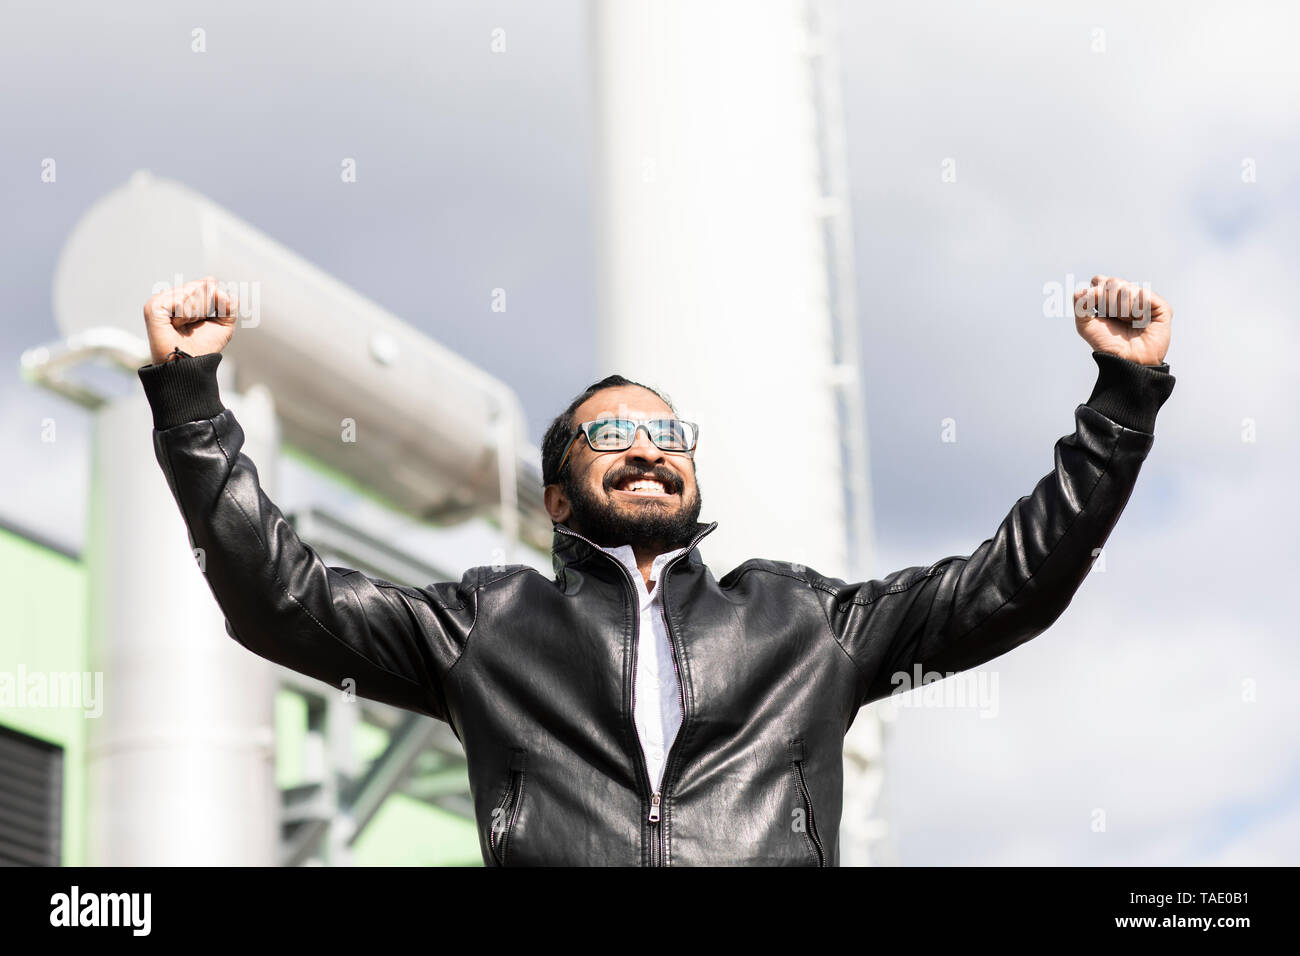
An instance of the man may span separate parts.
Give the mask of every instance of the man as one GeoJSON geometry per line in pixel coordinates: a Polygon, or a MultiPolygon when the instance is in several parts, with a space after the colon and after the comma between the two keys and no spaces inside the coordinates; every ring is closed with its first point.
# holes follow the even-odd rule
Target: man
{"type": "Polygon", "coordinates": [[[322,563],[261,490],[238,423],[218,395],[215,370],[234,330],[236,306],[211,277],[153,296],[144,309],[154,364],[138,371],[153,411],[155,451],[196,546],[206,550],[205,574],[234,640],[263,657],[336,685],[352,679],[357,693],[448,722],[465,747],[483,858],[488,865],[839,865],[843,738],[861,707],[891,693],[898,673],[955,673],[986,662],[1042,633],[1065,610],[1118,519],[1152,443],[1155,416],[1175,385],[1166,363],[1172,310],[1160,297],[1121,280],[1099,275],[1075,296],[1076,329],[1092,348],[1099,375],[1089,401],[1075,409],[1075,432],[1056,442],[1054,467],[974,552],[852,584],[788,562],[754,557],[716,580],[697,547],[718,524],[697,522],[701,501],[693,462],[699,431],[654,390],[614,375],[585,390],[549,428],[543,447],[545,503],[554,524],[553,579],[522,565],[471,568],[457,581],[404,587],[322,563]]]}

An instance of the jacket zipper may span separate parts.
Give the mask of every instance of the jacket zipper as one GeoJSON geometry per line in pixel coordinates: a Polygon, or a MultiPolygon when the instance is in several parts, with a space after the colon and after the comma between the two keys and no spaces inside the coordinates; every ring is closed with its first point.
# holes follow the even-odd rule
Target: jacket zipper
{"type": "Polygon", "coordinates": [[[521,800],[524,770],[512,770],[510,784],[497,810],[503,812],[509,807],[509,817],[498,838],[497,831],[498,816],[494,812],[489,832],[489,844],[500,865],[504,867],[507,843],[519,811],[521,800]]]}
{"type": "MultiPolygon", "coordinates": [[[[664,840],[660,821],[663,789],[656,791],[650,780],[648,767],[635,721],[635,681],[640,631],[640,603],[635,583],[625,565],[583,535],[557,524],[556,530],[583,540],[618,566],[623,573],[631,592],[634,615],[634,631],[632,644],[631,707],[630,715],[634,742],[640,756],[640,765],[646,790],[650,797],[650,806],[647,821],[655,826],[655,835],[651,843],[651,866],[663,866],[664,840]]],[[[661,604],[661,612],[668,637],[678,684],[684,728],[685,722],[685,700],[678,667],[676,648],[666,614],[666,581],[669,570],[681,559],[687,557],[702,538],[709,532],[711,528],[699,533],[681,554],[669,561],[660,572],[661,586],[665,588],[661,604]]],[[[680,736],[680,728],[665,758],[664,778],[667,782],[670,763],[680,736]]]]}
{"type": "Polygon", "coordinates": [[[805,805],[808,821],[807,832],[816,850],[819,867],[826,867],[825,852],[816,829],[811,798],[806,786],[801,760],[795,759],[793,763],[800,792],[805,805]]]}
{"type": "MultiPolygon", "coordinates": [[[[685,724],[685,713],[686,709],[684,691],[678,666],[675,641],[666,612],[668,570],[679,558],[689,554],[689,550],[668,562],[661,571],[659,585],[662,590],[660,605],[661,616],[669,642],[679,694],[682,722],[666,755],[663,773],[663,781],[668,781],[671,761],[685,724]]],[[[664,827],[660,822],[660,817],[662,786],[661,782],[661,791],[653,793],[649,821],[657,824],[656,842],[658,846],[659,865],[666,865],[664,861],[666,854],[664,827]]]]}

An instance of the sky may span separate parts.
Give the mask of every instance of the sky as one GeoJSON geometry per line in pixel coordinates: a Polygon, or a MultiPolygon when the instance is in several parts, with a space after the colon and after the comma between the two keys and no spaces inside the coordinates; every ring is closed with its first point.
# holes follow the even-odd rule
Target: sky
{"type": "MultiPolygon", "coordinates": [[[[1300,10],[1270,3],[839,3],[838,13],[875,529],[877,574],[971,552],[1052,466],[1052,448],[1090,392],[1097,368],[1069,318],[1045,314],[1045,289],[1108,273],[1148,283],[1175,307],[1169,366],[1178,379],[1128,507],[1107,543],[1106,560],[1048,632],[974,673],[998,678],[995,716],[970,707],[897,707],[889,726],[886,810],[901,864],[1268,865],[1300,863],[1300,653],[1288,590],[1300,569],[1292,481],[1297,465],[1294,301],[1300,213],[1300,73],[1291,48],[1300,10]],[[941,440],[943,419],[957,420],[958,442],[941,440]]],[[[0,448],[15,466],[0,470],[0,517],[76,551],[85,537],[90,417],[79,408],[20,380],[21,351],[56,340],[50,286],[61,243],[90,203],[143,167],[186,183],[517,389],[534,443],[574,393],[605,374],[595,355],[591,81],[584,1],[298,4],[212,3],[44,4],[9,0],[0,32],[0,295],[0,448]],[[340,186],[338,157],[358,156],[358,182],[340,186]],[[492,289],[510,289],[508,313],[491,311],[492,289]],[[194,27],[206,30],[207,56],[189,51],[194,27]],[[53,416],[60,439],[39,442],[40,422],[53,416]],[[508,54],[490,52],[492,29],[506,30],[508,54]],[[44,159],[57,160],[57,181],[41,182],[44,159]]],[[[282,505],[326,494],[288,465],[282,505]]]]}

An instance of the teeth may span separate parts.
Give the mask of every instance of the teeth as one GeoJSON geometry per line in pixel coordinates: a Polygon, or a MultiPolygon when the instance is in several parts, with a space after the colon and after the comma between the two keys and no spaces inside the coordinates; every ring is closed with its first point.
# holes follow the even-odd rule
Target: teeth
{"type": "Polygon", "coordinates": [[[666,491],[664,487],[660,482],[652,480],[639,480],[629,484],[625,490],[632,491],[649,491],[662,493],[666,491]]]}

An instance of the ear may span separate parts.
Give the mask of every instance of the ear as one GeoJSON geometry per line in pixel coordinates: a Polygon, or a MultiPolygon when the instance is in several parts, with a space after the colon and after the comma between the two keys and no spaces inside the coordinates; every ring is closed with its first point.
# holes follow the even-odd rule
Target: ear
{"type": "Polygon", "coordinates": [[[559,484],[550,484],[544,488],[544,500],[545,508],[554,523],[566,523],[572,512],[571,507],[559,484]]]}

